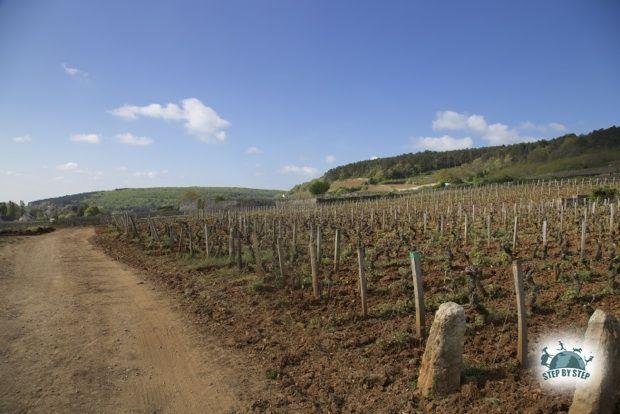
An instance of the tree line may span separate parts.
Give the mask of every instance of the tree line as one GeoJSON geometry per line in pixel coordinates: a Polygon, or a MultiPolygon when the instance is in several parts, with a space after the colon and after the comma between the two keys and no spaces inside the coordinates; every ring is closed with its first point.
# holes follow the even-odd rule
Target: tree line
{"type": "Polygon", "coordinates": [[[474,148],[439,152],[431,151],[403,154],[398,156],[361,161],[334,168],[326,172],[323,178],[329,182],[345,179],[363,177],[377,180],[396,179],[402,179],[438,170],[456,167],[476,161],[483,163],[497,160],[503,163],[544,163],[603,150],[612,149],[616,150],[620,149],[620,127],[613,126],[606,129],[599,129],[583,135],[568,134],[551,140],[547,140],[490,147],[474,148]]]}
{"type": "Polygon", "coordinates": [[[14,220],[18,219],[25,214],[26,210],[25,202],[21,201],[18,203],[11,201],[6,202],[0,202],[0,219],[7,220],[14,220]]]}

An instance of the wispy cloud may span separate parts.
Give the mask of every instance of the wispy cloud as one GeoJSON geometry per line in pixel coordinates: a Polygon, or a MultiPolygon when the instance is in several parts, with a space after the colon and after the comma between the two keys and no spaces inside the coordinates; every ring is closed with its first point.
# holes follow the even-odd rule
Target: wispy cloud
{"type": "Polygon", "coordinates": [[[22,173],[10,170],[0,170],[0,175],[4,175],[8,177],[20,177],[24,175],[22,173]]]}
{"type": "Polygon", "coordinates": [[[152,179],[160,177],[168,174],[168,170],[162,170],[158,171],[137,171],[132,174],[133,176],[138,177],[143,177],[152,179]]]}
{"type": "Polygon", "coordinates": [[[264,152],[255,146],[251,146],[246,149],[245,153],[251,155],[258,155],[263,153],[264,152]]]}
{"type": "Polygon", "coordinates": [[[109,111],[109,113],[126,120],[133,120],[142,117],[160,119],[171,121],[178,121],[182,122],[188,134],[203,142],[221,142],[226,140],[226,130],[231,126],[230,122],[220,117],[215,110],[210,107],[205,105],[197,98],[189,98],[181,101],[180,105],[173,103],[162,105],[155,103],[144,106],[124,105],[120,107],[109,111]]]}
{"type": "Polygon", "coordinates": [[[325,156],[325,162],[329,164],[332,164],[336,162],[336,157],[333,155],[330,154],[325,156]]]}
{"type": "Polygon", "coordinates": [[[68,76],[85,80],[89,78],[89,76],[88,72],[82,70],[75,67],[72,67],[68,65],[69,64],[63,62],[61,65],[64,71],[68,76]]]}
{"type": "Polygon", "coordinates": [[[118,134],[116,136],[117,141],[121,143],[126,145],[139,146],[149,146],[154,142],[151,138],[147,137],[143,137],[135,136],[130,133],[124,133],[118,134]]]}
{"type": "Polygon", "coordinates": [[[551,122],[547,124],[536,124],[530,121],[526,121],[519,124],[519,128],[523,130],[531,130],[538,131],[543,133],[564,132],[567,130],[566,126],[560,123],[555,122],[551,122]]]}
{"type": "Polygon", "coordinates": [[[32,141],[32,138],[28,135],[25,135],[21,136],[13,137],[12,140],[16,143],[20,143],[20,144],[24,143],[28,143],[32,141]]]}
{"type": "Polygon", "coordinates": [[[448,135],[445,135],[440,137],[427,137],[411,138],[412,146],[416,149],[421,149],[435,151],[445,151],[469,148],[473,146],[473,141],[470,137],[460,138],[454,138],[448,135]]]}
{"type": "MultiPolygon", "coordinates": [[[[80,166],[75,162],[68,162],[55,166],[56,170],[68,173],[75,175],[80,175],[89,178],[93,180],[97,180],[101,179],[104,175],[102,171],[95,171],[78,167],[80,166]]],[[[58,176],[53,179],[64,179],[64,176],[58,176]]]]}
{"type": "Polygon", "coordinates": [[[314,176],[318,175],[318,169],[308,166],[285,165],[280,169],[281,173],[288,174],[294,174],[308,176],[314,176]]]}
{"type": "Polygon", "coordinates": [[[99,135],[97,134],[74,134],[70,137],[71,142],[75,142],[93,144],[99,144],[101,143],[101,139],[99,135]]]}
{"type": "Polygon", "coordinates": [[[73,171],[77,170],[79,166],[77,163],[73,162],[66,162],[68,163],[57,165],[56,168],[57,170],[62,171],[73,171]]]}

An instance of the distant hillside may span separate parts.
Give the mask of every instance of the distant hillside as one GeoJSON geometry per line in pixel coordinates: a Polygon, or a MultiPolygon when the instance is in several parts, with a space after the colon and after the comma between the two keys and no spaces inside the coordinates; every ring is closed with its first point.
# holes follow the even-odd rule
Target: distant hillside
{"type": "MultiPolygon", "coordinates": [[[[462,182],[481,183],[508,181],[516,179],[593,174],[620,171],[620,128],[613,126],[582,135],[570,134],[550,140],[501,146],[476,148],[442,152],[428,151],[404,154],[398,156],[361,161],[337,167],[326,172],[322,178],[331,184],[330,193],[337,192],[404,190],[415,186],[443,182],[458,183],[462,182]]],[[[291,192],[299,194],[307,193],[308,182],[294,188],[291,192]]]]}
{"type": "Polygon", "coordinates": [[[107,211],[128,209],[139,210],[153,210],[170,206],[176,208],[182,195],[188,191],[193,191],[204,199],[236,200],[243,199],[272,199],[284,193],[284,191],[229,187],[159,187],[155,188],[128,188],[105,191],[90,192],[45,199],[29,202],[30,207],[42,207],[48,205],[54,205],[61,208],[65,206],[82,204],[95,205],[107,211]]]}

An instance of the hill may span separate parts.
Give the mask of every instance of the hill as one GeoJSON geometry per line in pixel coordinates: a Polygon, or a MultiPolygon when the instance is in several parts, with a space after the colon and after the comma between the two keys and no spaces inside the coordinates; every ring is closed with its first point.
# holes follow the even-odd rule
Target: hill
{"type": "MultiPolygon", "coordinates": [[[[321,179],[330,183],[330,193],[367,192],[382,192],[414,189],[420,186],[444,182],[453,183],[470,183],[474,184],[509,181],[519,179],[558,177],[618,172],[620,168],[620,128],[614,126],[581,135],[569,134],[554,139],[508,145],[439,152],[431,151],[404,154],[392,157],[361,161],[337,167],[327,171],[321,179]]],[[[291,192],[297,195],[307,194],[308,182],[294,188],[291,192]]]]}
{"type": "Polygon", "coordinates": [[[167,207],[177,208],[182,195],[189,191],[193,191],[200,197],[204,199],[229,200],[272,199],[284,193],[284,191],[230,187],[157,187],[153,188],[129,188],[83,193],[33,201],[29,203],[29,207],[40,208],[50,205],[60,208],[73,205],[95,205],[107,211],[123,210],[127,209],[136,210],[154,210],[167,207]]]}

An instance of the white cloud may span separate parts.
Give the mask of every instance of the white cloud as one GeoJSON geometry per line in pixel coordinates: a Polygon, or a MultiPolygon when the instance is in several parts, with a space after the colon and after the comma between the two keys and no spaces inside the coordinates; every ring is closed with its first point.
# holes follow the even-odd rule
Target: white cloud
{"type": "Polygon", "coordinates": [[[87,79],[90,75],[88,73],[80,69],[74,67],[70,67],[67,63],[62,63],[61,65],[65,73],[70,76],[83,79],[87,79]]]}
{"type": "Polygon", "coordinates": [[[512,143],[517,141],[519,137],[518,131],[511,129],[506,125],[500,123],[496,123],[488,126],[487,130],[483,133],[483,138],[489,141],[490,144],[495,145],[500,145],[505,144],[512,143]]]}
{"type": "Polygon", "coordinates": [[[112,114],[127,120],[131,120],[143,117],[161,119],[172,121],[183,121],[187,133],[204,142],[221,142],[226,140],[226,130],[231,124],[226,120],[220,117],[215,110],[205,105],[198,98],[189,98],[181,101],[181,105],[170,103],[164,106],[157,104],[153,104],[142,106],[125,105],[109,111],[112,114]]]}
{"type": "Polygon", "coordinates": [[[525,130],[537,129],[537,125],[533,123],[530,121],[520,122],[519,127],[520,129],[525,130]]]}
{"type": "Polygon", "coordinates": [[[447,135],[439,137],[428,137],[412,138],[411,140],[414,147],[415,148],[434,151],[445,151],[462,149],[471,147],[474,145],[472,138],[468,137],[462,138],[454,138],[447,135]]]}
{"type": "Polygon", "coordinates": [[[528,121],[525,122],[523,122],[518,126],[522,130],[536,130],[544,133],[563,132],[567,130],[566,126],[560,123],[553,122],[546,124],[538,125],[528,121]]]}
{"type": "Polygon", "coordinates": [[[28,135],[23,135],[25,136],[21,136],[13,137],[12,140],[17,143],[27,143],[32,141],[31,137],[28,135]]]}
{"type": "Polygon", "coordinates": [[[93,144],[100,144],[101,140],[99,135],[95,134],[75,134],[71,135],[70,140],[74,142],[79,142],[93,144]]]}
{"type": "MultiPolygon", "coordinates": [[[[520,135],[518,128],[512,128],[505,124],[499,123],[488,124],[482,115],[473,115],[447,110],[447,111],[438,111],[432,125],[434,130],[441,131],[441,130],[462,131],[476,135],[485,140],[492,145],[504,145],[522,142],[534,141],[538,139],[529,135],[520,135]]],[[[544,130],[528,121],[521,124],[521,129],[537,129],[541,131],[544,130]]],[[[553,124],[555,128],[560,128],[564,125],[553,123],[544,127],[546,132],[553,124]]],[[[445,140],[446,144],[450,140],[445,140]]],[[[464,145],[465,141],[460,143],[464,145]]]]}
{"type": "Polygon", "coordinates": [[[548,125],[550,129],[560,132],[566,131],[566,126],[560,123],[552,122],[548,124],[548,125]]]}
{"type": "Polygon", "coordinates": [[[307,176],[315,176],[318,174],[318,170],[316,168],[308,166],[286,165],[282,167],[281,172],[287,174],[291,174],[289,173],[307,176]]]}
{"type": "Polygon", "coordinates": [[[116,139],[121,143],[126,145],[139,146],[149,146],[154,142],[151,138],[134,136],[133,134],[129,133],[116,134],[116,139]]]}
{"type": "Polygon", "coordinates": [[[464,114],[453,111],[447,110],[437,112],[436,117],[432,124],[433,130],[465,130],[470,129],[474,131],[481,132],[485,130],[487,126],[485,119],[479,115],[473,115],[469,116],[464,114]]]}
{"type": "Polygon", "coordinates": [[[245,153],[251,155],[258,155],[263,153],[263,151],[258,148],[254,146],[251,146],[246,149],[245,153]]]}
{"type": "Polygon", "coordinates": [[[117,171],[122,172],[126,172],[128,171],[128,167],[124,166],[119,166],[114,169],[117,171]]]}
{"type": "Polygon", "coordinates": [[[325,162],[329,164],[332,164],[336,162],[336,158],[335,156],[330,154],[325,157],[325,162]]]}
{"type": "Polygon", "coordinates": [[[369,159],[371,160],[375,160],[379,158],[378,156],[373,156],[369,159]]]}
{"type": "Polygon", "coordinates": [[[5,175],[9,177],[20,177],[24,175],[24,174],[10,170],[6,170],[4,171],[0,170],[0,174],[5,175]]]}
{"type": "Polygon", "coordinates": [[[133,173],[133,176],[138,177],[144,177],[152,179],[160,177],[164,175],[168,174],[168,170],[161,170],[159,171],[137,171],[133,173]]]}
{"type": "Polygon", "coordinates": [[[74,171],[78,169],[78,164],[74,162],[67,162],[67,163],[56,166],[56,169],[60,171],[74,171]]]}

